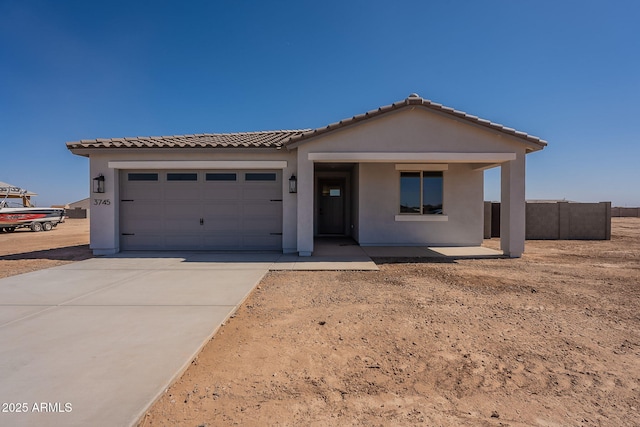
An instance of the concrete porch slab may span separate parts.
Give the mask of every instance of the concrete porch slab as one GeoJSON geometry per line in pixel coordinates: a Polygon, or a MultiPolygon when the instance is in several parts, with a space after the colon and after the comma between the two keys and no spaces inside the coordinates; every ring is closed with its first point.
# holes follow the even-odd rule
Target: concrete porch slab
{"type": "Polygon", "coordinates": [[[504,257],[503,253],[504,252],[484,247],[430,247],[429,250],[440,254],[443,256],[457,258],[487,258],[504,257]]]}
{"type": "Polygon", "coordinates": [[[471,259],[488,258],[495,258],[504,257],[503,252],[480,246],[464,247],[435,247],[381,246],[366,246],[361,248],[369,256],[373,258],[441,258],[462,259],[467,258],[471,259]]]}
{"type": "Polygon", "coordinates": [[[270,270],[273,271],[337,271],[346,270],[375,271],[379,270],[378,266],[366,255],[349,255],[317,256],[315,254],[310,257],[301,257],[294,255],[284,255],[277,261],[271,265],[270,270]]]}

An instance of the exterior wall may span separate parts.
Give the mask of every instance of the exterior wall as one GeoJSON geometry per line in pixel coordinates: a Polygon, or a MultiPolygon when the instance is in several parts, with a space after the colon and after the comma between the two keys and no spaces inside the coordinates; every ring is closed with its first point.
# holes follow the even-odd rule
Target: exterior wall
{"type": "Polygon", "coordinates": [[[488,239],[491,238],[491,233],[492,217],[491,213],[492,209],[492,202],[485,201],[483,211],[484,215],[483,228],[484,239],[488,239]]]}
{"type": "Polygon", "coordinates": [[[88,210],[80,208],[75,208],[73,209],[66,209],[65,212],[67,218],[74,219],[82,219],[87,218],[88,210]]]}
{"type": "Polygon", "coordinates": [[[611,213],[612,217],[640,217],[640,208],[636,207],[612,207],[611,209],[611,213]]]}
{"type": "Polygon", "coordinates": [[[257,161],[266,160],[287,160],[287,165],[283,172],[283,252],[288,253],[296,251],[296,238],[297,194],[289,194],[288,179],[293,174],[297,174],[296,159],[295,154],[286,151],[272,152],[249,151],[245,150],[223,152],[219,150],[198,150],[188,149],[183,151],[169,150],[162,152],[151,152],[144,150],[135,150],[129,151],[121,150],[90,155],[90,174],[89,181],[99,174],[104,174],[106,192],[102,194],[91,193],[90,198],[91,207],[90,224],[90,246],[95,255],[101,255],[117,253],[120,249],[119,244],[119,170],[108,168],[109,161],[204,161],[213,160],[218,161],[247,160],[257,161]],[[107,200],[109,204],[96,204],[96,200],[107,200]]]}
{"type": "Polygon", "coordinates": [[[420,108],[406,109],[391,113],[340,129],[320,136],[313,140],[302,143],[299,147],[300,152],[356,152],[360,151],[381,152],[485,152],[508,153],[523,151],[522,141],[499,132],[458,120],[454,118],[420,108]]]}
{"type": "MultiPolygon", "coordinates": [[[[559,203],[527,203],[526,208],[526,239],[559,239],[560,233],[560,214],[559,203]]],[[[563,223],[565,230],[567,225],[563,223]]]]}
{"type": "MultiPolygon", "coordinates": [[[[515,153],[518,157],[508,176],[516,178],[512,200],[515,206],[524,201],[524,145],[518,139],[435,112],[418,108],[402,110],[328,133],[300,144],[297,148],[299,173],[298,216],[298,252],[303,255],[310,255],[313,250],[313,162],[309,160],[309,153],[343,153],[347,152],[414,153],[515,153]]],[[[399,212],[399,171],[395,171],[395,163],[360,163],[354,171],[356,220],[354,224],[354,234],[361,245],[441,245],[464,246],[481,245],[483,237],[483,171],[465,163],[452,163],[444,174],[444,209],[448,221],[396,221],[395,217],[399,212]]],[[[517,251],[524,247],[524,207],[512,215],[521,219],[514,227],[522,227],[521,232],[513,232],[512,248],[517,251]]]]}
{"type": "MultiPolygon", "coordinates": [[[[452,163],[444,174],[443,211],[447,221],[396,221],[395,217],[399,214],[400,200],[400,172],[395,169],[395,164],[381,164],[367,163],[360,164],[359,171],[360,190],[358,199],[359,211],[359,243],[364,246],[389,245],[471,246],[477,246],[482,243],[483,235],[483,171],[473,171],[469,165],[452,163]]],[[[425,216],[415,216],[420,219],[425,216]]]]}
{"type": "Polygon", "coordinates": [[[526,240],[609,240],[611,236],[611,223],[612,209],[609,202],[593,203],[581,203],[559,202],[550,203],[540,202],[528,202],[526,206],[526,240]]]}
{"type": "Polygon", "coordinates": [[[118,213],[119,205],[119,174],[117,170],[108,168],[109,156],[103,155],[92,155],[90,159],[90,172],[88,185],[90,190],[90,203],[92,206],[90,218],[90,247],[95,255],[109,255],[119,252],[119,217],[118,213]],[[92,193],[92,179],[100,174],[104,175],[105,179],[105,193],[92,193]]]}
{"type": "Polygon", "coordinates": [[[610,202],[594,203],[579,203],[560,202],[556,203],[527,203],[527,220],[526,235],[527,239],[598,240],[609,240],[611,236],[611,211],[610,202]]]}
{"type": "MultiPolygon", "coordinates": [[[[610,202],[604,202],[602,203],[581,203],[577,204],[565,203],[560,203],[560,208],[561,222],[564,215],[568,216],[569,229],[567,239],[584,239],[607,240],[611,240],[611,206],[610,202]],[[565,210],[569,212],[562,212],[565,210]]],[[[560,230],[561,237],[564,233],[560,230]]]]}
{"type": "Polygon", "coordinates": [[[89,210],[90,204],[90,198],[87,198],[70,204],[66,210],[66,214],[68,218],[75,219],[83,219],[88,217],[89,210]]]}

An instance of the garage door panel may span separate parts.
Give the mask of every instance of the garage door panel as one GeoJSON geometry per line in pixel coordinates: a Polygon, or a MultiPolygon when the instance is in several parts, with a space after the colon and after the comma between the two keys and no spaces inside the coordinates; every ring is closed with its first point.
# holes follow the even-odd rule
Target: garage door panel
{"type": "Polygon", "coordinates": [[[282,192],[280,171],[253,172],[237,171],[122,171],[120,213],[121,247],[126,250],[282,250],[282,192]],[[250,180],[245,180],[247,173],[253,173],[250,180]],[[157,177],[157,181],[143,180],[157,177]],[[131,172],[135,180],[128,179],[131,172]],[[271,180],[275,174],[276,181],[271,180]]]}
{"type": "Polygon", "coordinates": [[[234,202],[222,201],[218,202],[220,203],[212,204],[205,204],[203,207],[203,213],[205,217],[222,215],[223,216],[238,216],[238,211],[242,205],[240,202],[232,201],[234,202]]]}
{"type": "Polygon", "coordinates": [[[163,236],[159,234],[151,234],[149,233],[139,232],[134,235],[125,235],[121,236],[121,245],[123,249],[150,250],[156,250],[164,244],[163,240],[163,236]]]}
{"type": "Polygon", "coordinates": [[[178,230],[179,233],[196,232],[200,232],[202,227],[200,224],[198,219],[165,219],[163,226],[165,230],[178,230]]]}
{"type": "Polygon", "coordinates": [[[157,233],[163,229],[163,220],[158,220],[139,219],[135,220],[128,221],[126,225],[121,225],[121,231],[124,233],[133,233],[150,232],[157,233]]]}
{"type": "Polygon", "coordinates": [[[273,185],[269,186],[261,185],[255,187],[253,183],[249,183],[243,190],[243,201],[259,200],[263,200],[268,201],[271,199],[281,199],[281,188],[277,187],[277,188],[273,185]]]}
{"type": "Polygon", "coordinates": [[[152,201],[141,201],[125,201],[121,202],[120,207],[121,212],[128,218],[143,218],[152,219],[159,216],[162,212],[165,206],[163,203],[152,201]]]}
{"type": "Polygon", "coordinates": [[[274,246],[281,245],[281,235],[262,235],[247,235],[242,238],[243,247],[248,249],[255,250],[271,250],[274,246]]]}
{"type": "Polygon", "coordinates": [[[165,234],[164,239],[164,246],[168,247],[172,249],[181,250],[193,250],[193,248],[200,248],[202,245],[202,237],[201,233],[196,233],[182,232],[180,233],[171,233],[165,234]]]}
{"type": "Polygon", "coordinates": [[[120,195],[122,199],[130,199],[139,201],[144,200],[148,201],[151,200],[158,200],[158,194],[163,190],[160,184],[156,182],[142,183],[135,183],[129,182],[125,188],[120,195]]]}
{"type": "Polygon", "coordinates": [[[164,199],[168,201],[174,200],[179,201],[200,200],[200,195],[201,191],[200,188],[191,188],[191,186],[186,186],[187,182],[176,185],[167,182],[167,186],[164,190],[165,192],[164,199]]]}
{"type": "Polygon", "coordinates": [[[248,203],[244,203],[241,208],[242,215],[247,215],[252,217],[259,216],[275,216],[280,217],[282,209],[282,204],[275,202],[252,202],[248,203]]]}
{"type": "Polygon", "coordinates": [[[240,218],[236,216],[234,217],[221,217],[210,217],[205,219],[203,227],[203,231],[224,231],[229,230],[230,234],[233,235],[238,234],[237,231],[242,227],[242,222],[240,218]]]}
{"type": "Polygon", "coordinates": [[[163,228],[162,215],[161,216],[163,205],[156,203],[126,202],[122,202],[120,206],[121,212],[121,216],[127,220],[120,223],[121,232],[127,233],[140,232],[146,231],[157,232],[163,228]]]}
{"type": "Polygon", "coordinates": [[[204,245],[203,244],[204,249],[213,250],[239,250],[244,249],[240,240],[239,240],[237,235],[229,234],[218,234],[208,233],[203,235],[204,245]]]}
{"type": "Polygon", "coordinates": [[[197,219],[201,218],[201,207],[199,203],[192,202],[186,203],[182,202],[180,203],[168,203],[163,206],[162,212],[164,217],[172,219],[181,218],[187,218],[189,217],[197,219]]]}
{"type": "Polygon", "coordinates": [[[243,226],[244,234],[256,233],[256,232],[279,233],[282,231],[282,227],[281,222],[276,218],[259,218],[258,217],[251,219],[245,219],[243,226]]]}
{"type": "Polygon", "coordinates": [[[241,192],[242,188],[238,185],[212,185],[206,182],[203,188],[202,195],[202,199],[208,201],[212,200],[219,201],[226,200],[230,201],[235,200],[241,200],[241,192]]]}

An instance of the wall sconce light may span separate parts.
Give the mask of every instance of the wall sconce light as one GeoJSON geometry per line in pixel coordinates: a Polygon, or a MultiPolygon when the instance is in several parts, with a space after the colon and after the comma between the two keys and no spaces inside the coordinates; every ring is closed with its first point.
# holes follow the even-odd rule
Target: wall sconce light
{"type": "Polygon", "coordinates": [[[297,179],[295,175],[296,174],[292,174],[289,180],[289,193],[297,193],[297,179]]]}
{"type": "Polygon", "coordinates": [[[104,193],[105,191],[105,177],[101,174],[100,173],[97,177],[93,178],[93,192],[96,193],[104,193]]]}

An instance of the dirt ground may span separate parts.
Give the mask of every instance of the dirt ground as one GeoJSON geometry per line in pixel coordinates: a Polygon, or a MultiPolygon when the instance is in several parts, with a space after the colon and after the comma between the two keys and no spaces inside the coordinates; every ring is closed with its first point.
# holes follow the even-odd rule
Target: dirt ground
{"type": "MultiPolygon", "coordinates": [[[[411,263],[379,258],[380,272],[271,272],[235,314],[209,343],[180,379],[154,405],[140,424],[146,426],[225,426],[229,425],[382,426],[396,425],[457,426],[640,426],[640,218],[613,218],[612,241],[529,241],[522,259],[462,260],[447,263],[421,260],[411,263]]],[[[50,232],[0,233],[0,278],[89,258],[87,220],[69,220],[50,232]]],[[[488,247],[498,247],[497,239],[485,242],[488,247]]]]}
{"type": "Polygon", "coordinates": [[[528,241],[526,254],[520,259],[460,260],[451,263],[433,262],[401,263],[380,259],[380,272],[271,272],[237,312],[206,346],[181,379],[168,389],[140,423],[145,426],[299,426],[387,426],[391,425],[468,426],[639,426],[640,418],[640,218],[614,218],[612,241],[528,241]]]}
{"type": "Polygon", "coordinates": [[[0,232],[0,278],[51,267],[89,258],[92,256],[89,246],[89,219],[68,219],[49,232],[33,232],[29,229],[19,229],[12,233],[0,232]]]}

